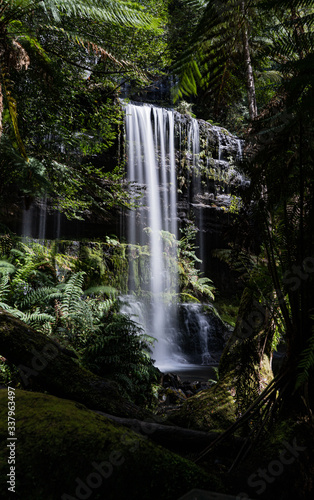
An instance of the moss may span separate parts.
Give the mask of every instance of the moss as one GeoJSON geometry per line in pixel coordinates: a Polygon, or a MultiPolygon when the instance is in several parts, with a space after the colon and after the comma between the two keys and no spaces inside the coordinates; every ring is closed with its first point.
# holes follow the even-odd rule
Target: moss
{"type": "Polygon", "coordinates": [[[233,327],[235,327],[238,312],[239,308],[239,301],[235,298],[232,299],[234,300],[224,299],[219,299],[215,301],[215,306],[220,316],[223,321],[229,324],[233,327]]]}
{"type": "Polygon", "coordinates": [[[120,396],[117,385],[113,382],[98,376],[81,367],[63,351],[61,346],[48,337],[34,330],[4,311],[0,310],[0,351],[3,356],[20,368],[24,385],[28,389],[45,390],[55,395],[81,402],[90,408],[110,413],[128,416],[144,416],[145,412],[120,396]]]}
{"type": "Polygon", "coordinates": [[[202,391],[191,397],[183,404],[180,410],[170,417],[171,420],[179,425],[197,430],[208,431],[216,430],[217,431],[222,431],[228,428],[235,420],[235,405],[232,393],[232,380],[226,377],[224,380],[220,380],[212,388],[202,391]]]}
{"type": "MultiPolygon", "coordinates": [[[[195,465],[168,451],[149,442],[146,435],[141,436],[120,426],[74,402],[46,395],[16,390],[16,493],[15,498],[26,500],[53,500],[59,498],[66,492],[70,498],[76,498],[77,477],[84,482],[97,480],[96,471],[99,464],[107,462],[104,467],[108,472],[108,477],[98,476],[99,487],[93,489],[92,499],[144,499],[169,499],[177,498],[194,487],[218,488],[219,484],[195,465]]],[[[0,433],[3,443],[7,437],[6,413],[7,403],[7,391],[3,389],[0,393],[0,433]]],[[[8,471],[7,456],[7,448],[3,447],[0,452],[0,468],[1,472],[0,495],[5,499],[7,494],[6,475],[8,471]]]]}

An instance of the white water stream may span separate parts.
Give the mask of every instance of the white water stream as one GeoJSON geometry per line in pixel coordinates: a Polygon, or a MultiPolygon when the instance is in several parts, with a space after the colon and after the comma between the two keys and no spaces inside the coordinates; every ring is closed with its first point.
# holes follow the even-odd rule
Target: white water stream
{"type": "MultiPolygon", "coordinates": [[[[203,231],[203,205],[200,196],[202,190],[200,166],[200,128],[198,120],[189,117],[182,120],[181,116],[173,111],[144,104],[131,104],[125,104],[125,117],[127,172],[131,195],[138,208],[130,211],[127,216],[127,238],[132,256],[130,260],[129,294],[124,300],[122,310],[143,326],[145,332],[157,340],[153,354],[157,366],[161,369],[192,363],[194,358],[200,364],[210,364],[213,359],[210,351],[215,350],[209,337],[213,334],[209,319],[203,315],[201,305],[189,304],[178,307],[178,279],[176,242],[178,235],[176,159],[185,162],[192,189],[189,196],[191,205],[197,209],[196,223],[199,229],[200,257],[204,256],[203,231]],[[144,246],[148,245],[146,269],[134,270],[132,260],[144,246]],[[185,137],[187,151],[183,151],[182,141],[185,137]],[[184,344],[192,354],[179,347],[184,344]],[[140,296],[138,296],[140,278],[142,280],[140,296]],[[144,278],[149,275],[147,284],[143,285],[144,278]],[[138,199],[139,192],[145,193],[138,199]],[[177,151],[174,145],[177,140],[177,151]],[[177,323],[180,314],[180,324],[177,323]]],[[[242,142],[220,127],[211,127],[217,139],[218,169],[222,166],[228,170],[229,165],[227,160],[232,142],[234,156],[242,157],[242,142]]]]}
{"type": "MultiPolygon", "coordinates": [[[[177,220],[176,210],[177,198],[176,174],[175,170],[174,121],[173,111],[160,108],[154,108],[147,105],[140,106],[128,103],[125,110],[126,116],[126,129],[128,168],[128,180],[131,184],[131,190],[134,199],[139,205],[136,211],[131,211],[128,217],[128,242],[132,245],[149,245],[151,277],[149,287],[150,299],[146,304],[146,311],[144,315],[146,319],[146,328],[152,336],[158,340],[153,355],[157,365],[161,364],[169,354],[171,339],[169,333],[175,326],[176,315],[169,302],[171,289],[172,298],[176,301],[177,283],[177,275],[171,263],[176,258],[177,220]],[[145,187],[145,193],[141,200],[137,200],[137,189],[140,185],[145,187]],[[172,239],[169,233],[173,235],[172,239]]],[[[135,278],[131,275],[130,284],[130,292],[135,292],[134,287],[135,278]]]]}

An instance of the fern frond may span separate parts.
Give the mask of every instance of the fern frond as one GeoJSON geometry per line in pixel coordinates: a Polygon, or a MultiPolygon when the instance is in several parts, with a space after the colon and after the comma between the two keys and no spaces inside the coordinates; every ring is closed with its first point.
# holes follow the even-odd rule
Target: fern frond
{"type": "Polygon", "coordinates": [[[157,28],[158,21],[145,12],[143,8],[140,4],[123,2],[118,0],[114,1],[110,0],[43,0],[42,3],[47,13],[51,12],[52,16],[57,23],[61,20],[60,12],[64,14],[70,18],[73,17],[89,19],[114,25],[132,26],[146,28],[157,28]]]}
{"type": "Polygon", "coordinates": [[[5,273],[0,279],[0,299],[1,301],[5,301],[7,298],[10,291],[9,278],[9,273],[5,273]]]}
{"type": "Polygon", "coordinates": [[[57,285],[63,292],[61,303],[61,307],[63,314],[68,315],[77,313],[77,309],[81,304],[81,297],[83,294],[82,286],[83,286],[85,272],[79,272],[72,275],[67,282],[63,285],[57,285]]]}
{"type": "Polygon", "coordinates": [[[296,383],[295,389],[297,390],[299,388],[308,380],[310,373],[314,366],[314,332],[313,332],[308,342],[308,347],[302,352],[300,361],[298,366],[299,374],[297,378],[296,383]]]}
{"type": "Polygon", "coordinates": [[[12,274],[16,271],[16,267],[12,264],[9,262],[5,260],[1,260],[0,263],[0,273],[3,274],[12,274]]]}
{"type": "Polygon", "coordinates": [[[55,321],[55,317],[49,314],[40,312],[41,311],[37,310],[34,312],[25,314],[24,320],[23,321],[31,326],[35,328],[41,325],[42,324],[49,322],[50,323],[54,323],[55,321]]]}
{"type": "Polygon", "coordinates": [[[19,319],[23,321],[26,316],[25,313],[24,313],[18,309],[13,307],[6,303],[0,302],[0,308],[8,312],[19,319]]]}
{"type": "Polygon", "coordinates": [[[62,293],[55,287],[42,287],[37,290],[31,290],[20,303],[21,308],[28,307],[34,304],[40,305],[38,304],[46,305],[49,300],[55,299],[59,299],[62,297],[62,293]]]}

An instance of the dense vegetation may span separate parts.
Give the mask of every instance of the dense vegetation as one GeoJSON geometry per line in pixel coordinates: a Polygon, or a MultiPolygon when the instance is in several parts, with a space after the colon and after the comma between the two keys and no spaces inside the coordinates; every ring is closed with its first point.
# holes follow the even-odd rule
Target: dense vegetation
{"type": "MultiPolygon", "coordinates": [[[[110,1],[17,0],[0,2],[0,206],[2,214],[46,194],[53,206],[70,217],[84,218],[88,212],[104,216],[114,208],[131,206],[124,177],[124,165],[117,146],[122,139],[123,118],[118,98],[126,88],[130,98],[144,95],[162,80],[168,83],[168,104],[193,111],[194,116],[224,125],[246,140],[244,156],[238,168],[250,178],[250,185],[241,195],[242,199],[234,211],[231,249],[219,254],[231,268],[241,271],[243,294],[234,333],[220,366],[221,387],[229,391],[230,372],[238,384],[235,393],[239,419],[231,430],[254,439],[269,435],[271,425],[282,426],[291,418],[307,427],[311,424],[314,401],[314,176],[313,148],[314,104],[313,96],[314,2],[310,0],[154,0],[134,2],[110,1]],[[265,389],[260,382],[264,356],[271,358],[280,341],[285,353],[285,360],[278,373],[265,389]]],[[[134,252],[134,269],[147,259],[147,248],[129,248],[114,238],[108,238],[106,249],[99,243],[83,246],[82,255],[15,239],[4,225],[0,228],[0,307],[74,352],[80,365],[100,376],[116,381],[121,395],[145,408],[154,407],[158,374],[149,355],[153,340],[145,336],[136,323],[119,312],[118,293],[127,291],[128,252],[134,252]]],[[[193,233],[188,227],[178,245],[181,299],[201,300],[213,297],[213,284],[197,270],[193,233]]],[[[22,384],[14,363],[1,359],[2,381],[22,384]]],[[[139,292],[145,295],[145,289],[139,285],[139,292]]],[[[314,473],[309,464],[308,476],[314,473]]]]}

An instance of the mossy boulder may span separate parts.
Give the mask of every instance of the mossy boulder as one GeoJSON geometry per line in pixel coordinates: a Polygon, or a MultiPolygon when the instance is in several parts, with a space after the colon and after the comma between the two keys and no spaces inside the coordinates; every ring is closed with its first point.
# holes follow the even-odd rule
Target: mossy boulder
{"type": "Polygon", "coordinates": [[[236,416],[236,409],[234,399],[232,395],[234,391],[231,379],[227,378],[220,381],[209,389],[200,392],[186,400],[179,410],[169,417],[170,420],[178,425],[196,430],[209,431],[215,430],[220,431],[224,430],[234,423],[236,416]]]}
{"type": "MultiPolygon", "coordinates": [[[[75,402],[39,393],[22,391],[15,389],[15,409],[16,437],[14,453],[15,479],[16,483],[14,498],[26,500],[84,499],[141,500],[154,499],[173,500],[195,487],[217,490],[219,483],[194,464],[150,442],[148,438],[150,430],[148,425],[140,435],[119,425],[75,402]]],[[[8,458],[9,449],[6,445],[8,434],[7,419],[8,391],[4,388],[0,393],[0,435],[3,445],[0,451],[0,498],[8,498],[7,475],[9,471],[8,458]]]]}
{"type": "Polygon", "coordinates": [[[81,367],[66,349],[52,339],[41,333],[36,331],[21,321],[6,312],[0,308],[0,354],[16,366],[20,374],[23,387],[29,390],[39,390],[46,391],[59,397],[70,399],[80,402],[92,409],[127,417],[144,417],[148,414],[131,402],[121,397],[116,383],[96,375],[81,367]]]}

